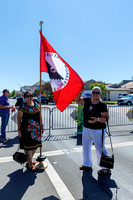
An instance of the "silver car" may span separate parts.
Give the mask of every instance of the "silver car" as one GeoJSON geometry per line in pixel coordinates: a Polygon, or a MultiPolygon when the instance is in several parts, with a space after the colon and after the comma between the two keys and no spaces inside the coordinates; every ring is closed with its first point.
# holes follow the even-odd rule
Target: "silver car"
{"type": "Polygon", "coordinates": [[[133,103],[133,94],[130,94],[124,97],[120,98],[117,99],[118,106],[119,105],[126,105],[131,106],[133,103]]]}

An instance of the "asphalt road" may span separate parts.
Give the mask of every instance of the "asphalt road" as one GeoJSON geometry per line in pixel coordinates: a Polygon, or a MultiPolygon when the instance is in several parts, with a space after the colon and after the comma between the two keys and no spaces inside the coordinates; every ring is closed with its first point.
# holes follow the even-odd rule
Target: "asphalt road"
{"type": "MultiPolygon", "coordinates": [[[[92,148],[93,156],[93,169],[92,173],[79,171],[79,167],[82,163],[82,155],[81,136],[77,136],[75,133],[76,130],[58,130],[53,132],[53,136],[46,139],[46,134],[44,134],[43,141],[43,152],[47,157],[46,161],[49,167],[45,170],[41,170],[35,173],[28,171],[25,167],[20,165],[12,160],[12,155],[16,150],[18,146],[18,140],[16,132],[8,132],[7,136],[11,138],[11,140],[4,144],[0,143],[0,200],[32,200],[46,200],[44,199],[51,200],[78,200],[82,199],[87,200],[93,199],[100,200],[112,200],[110,199],[119,200],[133,200],[133,192],[132,188],[133,184],[133,155],[132,151],[133,145],[133,134],[129,133],[123,136],[118,136],[112,137],[113,141],[114,150],[115,156],[115,166],[113,170],[111,176],[103,177],[97,175],[98,168],[96,160],[96,154],[94,148],[92,148]]],[[[110,151],[110,147],[108,138],[106,138],[106,143],[109,153],[110,151]]],[[[35,159],[39,153],[39,148],[36,155],[34,159],[35,159]]]]}

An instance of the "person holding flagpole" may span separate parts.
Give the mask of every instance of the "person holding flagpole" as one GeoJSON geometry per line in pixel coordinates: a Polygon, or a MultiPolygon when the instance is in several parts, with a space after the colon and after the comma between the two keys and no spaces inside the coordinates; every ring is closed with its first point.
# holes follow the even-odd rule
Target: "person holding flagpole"
{"type": "MultiPolygon", "coordinates": [[[[82,139],[83,151],[83,164],[84,165],[80,166],[80,170],[88,170],[86,171],[92,170],[92,162],[91,147],[94,142],[94,144],[96,149],[97,157],[97,161],[98,165],[100,164],[100,160],[102,152],[102,130],[104,133],[104,140],[105,138],[105,134],[106,122],[109,118],[109,117],[106,104],[100,99],[101,90],[99,87],[95,86],[94,88],[93,86],[92,93],[91,91],[92,97],[90,98],[80,98],[85,88],[83,87],[76,100],[77,103],[84,106],[83,111],[83,115],[84,123],[82,139]]],[[[98,172],[98,174],[106,175],[111,173],[110,169],[104,168],[100,166],[101,168],[98,172]]],[[[103,140],[103,151],[104,155],[108,155],[106,148],[103,140]]]]}
{"type": "Polygon", "coordinates": [[[28,169],[29,169],[32,171],[36,171],[36,167],[35,165],[36,163],[32,161],[34,155],[38,147],[42,147],[42,145],[41,138],[44,130],[42,122],[42,118],[40,119],[40,112],[38,104],[34,103],[33,100],[33,95],[30,91],[26,91],[24,94],[24,99],[25,97],[26,102],[20,105],[18,112],[18,135],[20,139],[20,148],[25,150],[27,153],[28,157],[28,161],[26,165],[28,169]],[[40,122],[41,120],[41,125],[40,127],[40,122]]]}

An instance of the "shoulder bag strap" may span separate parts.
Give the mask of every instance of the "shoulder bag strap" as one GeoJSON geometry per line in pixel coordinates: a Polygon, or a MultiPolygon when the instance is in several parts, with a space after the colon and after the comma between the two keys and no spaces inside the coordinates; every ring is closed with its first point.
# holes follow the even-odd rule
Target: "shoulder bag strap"
{"type": "Polygon", "coordinates": [[[113,147],[111,137],[111,133],[110,132],[108,120],[107,121],[107,129],[108,127],[107,135],[109,136],[110,140],[111,147],[112,153],[113,156],[114,154],[113,147]]]}
{"type": "MultiPolygon", "coordinates": [[[[107,135],[109,136],[110,140],[111,148],[112,152],[112,156],[114,156],[114,153],[112,144],[111,135],[109,127],[108,121],[107,119],[107,124],[108,130],[107,135]]],[[[103,151],[103,141],[104,133],[104,129],[102,129],[102,153],[103,151]]]]}

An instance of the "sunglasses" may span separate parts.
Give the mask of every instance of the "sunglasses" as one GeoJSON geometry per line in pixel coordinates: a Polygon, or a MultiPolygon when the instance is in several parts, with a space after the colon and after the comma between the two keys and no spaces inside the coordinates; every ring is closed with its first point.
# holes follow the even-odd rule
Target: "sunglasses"
{"type": "Polygon", "coordinates": [[[97,92],[93,91],[92,94],[100,94],[100,92],[97,92]]]}
{"type": "Polygon", "coordinates": [[[27,98],[32,97],[34,96],[32,95],[26,95],[27,98]]]}

